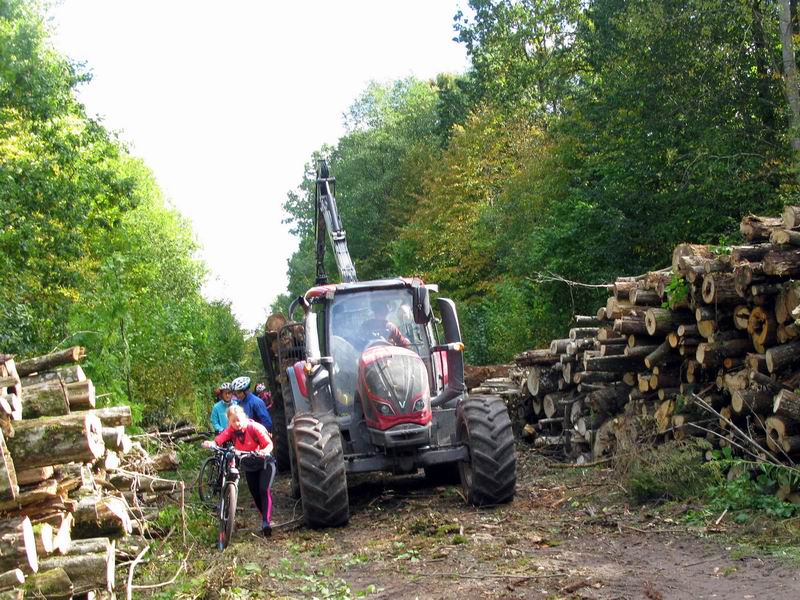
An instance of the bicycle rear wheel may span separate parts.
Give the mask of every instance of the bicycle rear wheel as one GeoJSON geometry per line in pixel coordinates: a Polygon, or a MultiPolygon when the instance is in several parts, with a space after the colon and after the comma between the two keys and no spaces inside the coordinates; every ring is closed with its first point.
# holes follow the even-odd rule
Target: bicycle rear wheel
{"type": "Polygon", "coordinates": [[[238,490],[236,483],[232,482],[227,482],[223,488],[220,505],[218,547],[220,550],[224,550],[231,543],[235,530],[235,515],[237,506],[238,490]]]}
{"type": "Polygon", "coordinates": [[[203,463],[200,470],[198,481],[198,494],[201,501],[208,504],[212,502],[215,497],[219,495],[219,485],[220,473],[219,462],[216,457],[209,457],[203,463]]]}

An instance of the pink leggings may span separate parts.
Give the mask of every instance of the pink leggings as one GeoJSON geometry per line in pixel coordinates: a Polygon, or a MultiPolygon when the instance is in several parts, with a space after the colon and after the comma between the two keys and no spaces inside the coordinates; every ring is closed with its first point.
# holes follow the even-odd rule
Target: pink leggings
{"type": "Polygon", "coordinates": [[[267,523],[271,523],[272,506],[271,487],[275,474],[275,463],[272,461],[267,461],[265,467],[254,471],[246,469],[244,471],[249,490],[259,511],[262,515],[262,520],[267,523]]]}

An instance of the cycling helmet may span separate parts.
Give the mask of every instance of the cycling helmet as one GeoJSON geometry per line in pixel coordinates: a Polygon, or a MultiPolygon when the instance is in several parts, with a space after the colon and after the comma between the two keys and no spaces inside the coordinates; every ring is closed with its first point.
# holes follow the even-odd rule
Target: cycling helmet
{"type": "Polygon", "coordinates": [[[256,385],[255,389],[255,393],[258,394],[262,393],[262,392],[266,391],[266,386],[262,383],[260,383],[256,385]]]}
{"type": "Polygon", "coordinates": [[[250,378],[246,376],[238,377],[231,382],[231,390],[238,392],[247,390],[250,386],[251,382],[250,378]]]}
{"type": "Polygon", "coordinates": [[[231,383],[229,382],[222,382],[224,383],[220,384],[219,389],[221,391],[229,391],[233,388],[231,388],[231,383]]]}

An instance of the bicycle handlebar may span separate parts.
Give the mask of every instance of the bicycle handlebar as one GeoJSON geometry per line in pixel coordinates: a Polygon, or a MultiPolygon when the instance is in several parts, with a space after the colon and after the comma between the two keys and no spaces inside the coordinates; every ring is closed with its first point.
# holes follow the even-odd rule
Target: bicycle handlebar
{"type": "Polygon", "coordinates": [[[254,451],[240,451],[233,448],[227,448],[221,447],[217,445],[213,445],[208,448],[216,452],[225,453],[231,452],[239,458],[243,458],[252,456],[255,457],[275,460],[271,454],[264,455],[254,451]]]}

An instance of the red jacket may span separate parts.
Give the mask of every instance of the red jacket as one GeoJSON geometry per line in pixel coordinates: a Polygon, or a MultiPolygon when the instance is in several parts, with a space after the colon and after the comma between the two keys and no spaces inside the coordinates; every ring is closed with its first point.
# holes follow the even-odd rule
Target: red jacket
{"type": "Polygon", "coordinates": [[[246,452],[259,450],[268,447],[272,442],[270,435],[264,426],[256,422],[251,420],[243,431],[234,430],[230,425],[215,437],[215,444],[219,446],[233,439],[234,447],[236,450],[246,452]]]}

